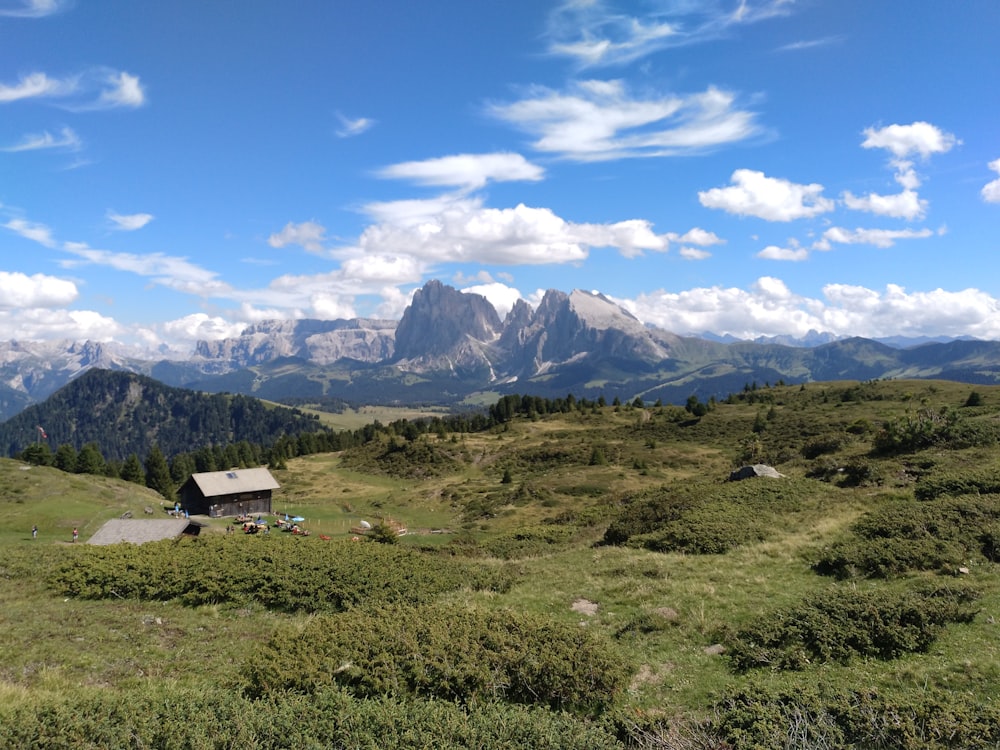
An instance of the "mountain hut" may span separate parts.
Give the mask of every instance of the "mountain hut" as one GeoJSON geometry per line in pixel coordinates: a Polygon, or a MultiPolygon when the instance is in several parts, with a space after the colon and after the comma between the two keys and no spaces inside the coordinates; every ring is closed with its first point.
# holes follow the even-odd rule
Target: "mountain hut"
{"type": "Polygon", "coordinates": [[[266,468],[252,468],[192,474],[179,491],[180,503],[192,515],[207,515],[214,518],[218,517],[263,514],[272,513],[272,491],[281,487],[266,468]]]}

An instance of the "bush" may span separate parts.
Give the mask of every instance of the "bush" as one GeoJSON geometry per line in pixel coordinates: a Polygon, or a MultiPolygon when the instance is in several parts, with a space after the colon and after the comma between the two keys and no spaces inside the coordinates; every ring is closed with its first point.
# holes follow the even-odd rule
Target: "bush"
{"type": "Polygon", "coordinates": [[[1000,744],[1000,709],[996,705],[973,702],[963,695],[937,691],[922,691],[905,698],[888,697],[874,690],[826,692],[808,688],[774,690],[751,686],[733,690],[716,703],[712,727],[720,746],[738,750],[756,750],[760,748],[838,748],[842,750],[946,750],[985,750],[1000,744]]]}
{"type": "Polygon", "coordinates": [[[44,748],[48,750],[103,750],[107,748],[258,748],[279,749],[322,748],[404,750],[419,748],[502,750],[513,747],[538,748],[545,750],[607,750],[624,747],[612,735],[586,721],[544,709],[485,702],[471,710],[443,701],[401,700],[385,697],[369,700],[358,699],[337,688],[321,690],[311,695],[279,694],[255,702],[220,689],[198,690],[172,688],[114,691],[93,689],[43,694],[30,701],[0,701],[0,746],[10,748],[44,748]]]}
{"type": "Polygon", "coordinates": [[[508,611],[491,612],[440,605],[418,607],[382,607],[372,610],[357,610],[334,617],[318,616],[299,627],[276,633],[245,668],[246,694],[256,698],[287,691],[309,694],[333,685],[344,687],[355,697],[370,698],[379,696],[437,698],[468,704],[500,700],[585,714],[598,714],[610,707],[626,687],[629,669],[610,644],[593,632],[546,618],[508,611]]]}
{"type": "Polygon", "coordinates": [[[985,535],[1000,518],[1000,497],[988,496],[926,502],[904,502],[864,516],[852,526],[853,538],[836,543],[822,551],[813,566],[818,573],[843,578],[859,575],[874,577],[890,577],[910,571],[927,570],[942,570],[953,571],[971,557],[983,554],[992,557],[992,543],[985,535]]]}
{"type": "Polygon", "coordinates": [[[52,574],[50,583],[63,594],[90,599],[127,598],[146,600],[178,600],[190,605],[256,602],[271,610],[308,612],[339,611],[365,603],[426,602],[442,593],[468,587],[481,590],[506,591],[514,581],[510,569],[465,561],[395,545],[325,542],[273,534],[267,539],[213,536],[192,540],[157,542],[138,546],[123,544],[101,547],[79,546],[52,574]]]}
{"type": "Polygon", "coordinates": [[[956,585],[919,590],[893,591],[878,589],[859,590],[853,587],[835,586],[796,605],[762,616],[727,639],[727,657],[733,670],[739,672],[765,667],[777,670],[801,670],[812,664],[832,661],[846,664],[855,656],[890,660],[907,653],[926,651],[947,622],[970,622],[977,612],[971,604],[979,595],[974,590],[956,585]]]}

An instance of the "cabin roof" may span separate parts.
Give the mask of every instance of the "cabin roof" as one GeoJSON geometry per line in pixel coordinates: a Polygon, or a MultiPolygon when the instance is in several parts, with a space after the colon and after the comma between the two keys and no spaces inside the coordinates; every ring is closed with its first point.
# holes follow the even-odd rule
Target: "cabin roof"
{"type": "Polygon", "coordinates": [[[208,498],[256,491],[277,489],[281,487],[266,468],[249,468],[247,469],[233,469],[226,471],[195,473],[191,475],[191,479],[197,486],[204,497],[208,498]]]}

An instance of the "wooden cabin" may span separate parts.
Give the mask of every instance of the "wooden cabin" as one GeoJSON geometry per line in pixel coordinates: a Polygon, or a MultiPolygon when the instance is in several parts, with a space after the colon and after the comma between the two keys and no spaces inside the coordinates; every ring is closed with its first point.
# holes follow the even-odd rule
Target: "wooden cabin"
{"type": "Polygon", "coordinates": [[[191,515],[207,515],[214,518],[219,517],[264,514],[270,514],[272,510],[272,491],[281,487],[266,468],[251,468],[192,474],[179,491],[181,506],[191,515]]]}

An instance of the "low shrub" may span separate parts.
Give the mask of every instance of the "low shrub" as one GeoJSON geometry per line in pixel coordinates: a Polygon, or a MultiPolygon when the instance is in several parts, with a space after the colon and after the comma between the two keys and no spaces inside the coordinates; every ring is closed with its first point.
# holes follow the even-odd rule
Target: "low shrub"
{"type": "Polygon", "coordinates": [[[953,571],[971,558],[985,554],[991,558],[994,547],[986,535],[1000,519],[1000,496],[983,496],[920,502],[902,502],[863,516],[851,527],[852,537],[836,543],[821,551],[813,566],[818,573],[843,578],[856,576],[893,577],[910,571],[929,570],[953,571]]]}
{"type": "Polygon", "coordinates": [[[827,662],[846,663],[857,656],[889,660],[906,653],[926,651],[947,623],[971,621],[976,613],[973,603],[979,594],[972,589],[955,585],[900,591],[834,586],[795,605],[764,615],[727,637],[727,658],[733,670],[739,672],[765,667],[776,670],[801,670],[812,664],[827,662]]]}
{"type": "Polygon", "coordinates": [[[750,686],[732,690],[716,703],[711,729],[722,747],[738,750],[756,750],[760,748],[838,748],[842,750],[986,750],[1000,745],[1000,709],[997,705],[970,701],[967,696],[937,691],[922,691],[904,698],[886,696],[875,690],[827,692],[813,688],[777,689],[750,686]]]}
{"type": "Polygon", "coordinates": [[[397,545],[365,544],[290,538],[272,534],[270,539],[214,536],[191,540],[157,542],[140,545],[80,546],[52,573],[50,584],[63,594],[90,599],[127,598],[146,600],[178,600],[190,605],[256,602],[271,610],[312,612],[339,611],[365,603],[419,603],[431,600],[441,593],[465,588],[505,591],[514,583],[512,569],[452,558],[397,545]]]}
{"type": "Polygon", "coordinates": [[[358,699],[339,688],[321,689],[310,695],[278,694],[259,700],[250,700],[220,689],[198,690],[173,688],[156,690],[77,690],[70,693],[40,695],[29,701],[0,702],[0,747],[54,750],[103,750],[110,748],[266,748],[270,750],[320,748],[403,750],[422,748],[501,750],[513,747],[539,748],[545,750],[611,750],[625,747],[613,735],[590,722],[550,710],[490,702],[467,708],[445,701],[401,700],[389,697],[358,699]]]}
{"type": "Polygon", "coordinates": [[[286,691],[310,694],[329,686],[341,686],[358,698],[371,698],[380,696],[438,698],[467,704],[496,701],[542,706],[582,714],[598,714],[610,707],[626,687],[629,669],[610,643],[592,631],[543,617],[508,611],[484,611],[437,604],[420,607],[382,607],[372,610],[356,610],[336,616],[316,616],[301,626],[280,631],[256,652],[244,670],[246,694],[256,698],[286,691]]]}

